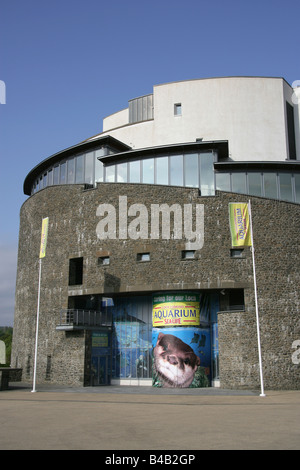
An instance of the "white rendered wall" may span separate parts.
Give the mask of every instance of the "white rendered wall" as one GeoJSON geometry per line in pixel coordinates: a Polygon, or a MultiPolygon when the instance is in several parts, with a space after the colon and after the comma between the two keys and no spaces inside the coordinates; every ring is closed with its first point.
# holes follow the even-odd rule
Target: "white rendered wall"
{"type": "Polygon", "coordinates": [[[293,89],[294,93],[292,98],[294,107],[295,131],[296,147],[297,156],[297,160],[300,160],[300,82],[298,87],[293,89]]]}
{"type": "Polygon", "coordinates": [[[285,101],[292,103],[293,90],[282,78],[241,77],[205,79],[177,82],[154,86],[154,120],[132,124],[128,124],[128,110],[121,111],[110,116],[104,120],[102,136],[108,134],[136,149],[177,143],[192,142],[201,137],[204,141],[219,140],[229,140],[229,155],[232,160],[250,161],[252,160],[283,161],[288,158],[287,132],[286,123],[285,101]],[[182,103],[182,116],[174,116],[174,103],[182,103]]]}

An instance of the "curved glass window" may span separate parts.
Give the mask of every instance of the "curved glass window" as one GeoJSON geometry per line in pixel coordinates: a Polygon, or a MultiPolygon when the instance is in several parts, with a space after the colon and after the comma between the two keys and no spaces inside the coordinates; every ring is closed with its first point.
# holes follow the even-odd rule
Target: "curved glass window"
{"type": "Polygon", "coordinates": [[[274,173],[265,173],[264,176],[264,195],[265,197],[277,199],[277,175],[274,173]]]}
{"type": "Polygon", "coordinates": [[[133,161],[129,162],[130,180],[131,183],[140,183],[140,161],[133,161]]]}
{"type": "Polygon", "coordinates": [[[223,191],[240,193],[287,201],[300,203],[300,173],[280,172],[278,173],[265,171],[261,173],[257,172],[248,172],[216,173],[216,189],[223,191]]]}
{"type": "Polygon", "coordinates": [[[189,154],[185,154],[184,157],[184,168],[185,182],[185,186],[190,187],[199,187],[199,154],[197,153],[193,153],[189,154]]]}
{"type": "Polygon", "coordinates": [[[83,183],[84,181],[84,156],[82,155],[80,155],[76,157],[75,162],[75,183],[83,183]]]}
{"type": "Polygon", "coordinates": [[[246,193],[246,174],[242,172],[232,173],[232,190],[233,192],[242,193],[246,193]]]}
{"type": "Polygon", "coordinates": [[[262,196],[262,178],[261,173],[254,172],[252,173],[248,173],[248,180],[249,194],[258,196],[262,196]]]}
{"type": "Polygon", "coordinates": [[[65,184],[66,182],[66,166],[67,166],[66,162],[62,162],[60,166],[60,184],[65,184]]]}
{"type": "Polygon", "coordinates": [[[295,184],[295,202],[300,203],[300,174],[296,174],[295,176],[294,174],[295,184]]]}
{"type": "Polygon", "coordinates": [[[89,184],[93,184],[94,182],[94,152],[90,152],[85,155],[85,166],[84,179],[85,183],[89,184]]]}
{"type": "Polygon", "coordinates": [[[116,165],[118,166],[117,167],[117,182],[127,182],[127,162],[116,165]]]}
{"type": "Polygon", "coordinates": [[[59,179],[60,169],[58,165],[54,167],[53,183],[54,185],[58,185],[59,183],[59,179]]]}
{"type": "Polygon", "coordinates": [[[279,173],[279,179],[280,197],[279,197],[281,200],[292,201],[292,185],[291,174],[287,173],[279,173]]]}
{"type": "Polygon", "coordinates": [[[68,161],[67,181],[68,184],[71,184],[75,182],[75,158],[70,158],[68,161]]]}
{"type": "Polygon", "coordinates": [[[154,158],[149,158],[151,159],[142,160],[142,182],[148,184],[154,184],[154,158]]]}
{"type": "Polygon", "coordinates": [[[170,185],[181,186],[183,186],[183,155],[175,155],[171,157],[170,158],[170,163],[169,161],[170,169],[170,185]]]}
{"type": "Polygon", "coordinates": [[[115,165],[111,165],[111,166],[106,167],[106,176],[105,181],[108,182],[115,182],[115,165]]]}
{"type": "Polygon", "coordinates": [[[230,174],[228,173],[216,173],[216,189],[230,192],[231,191],[230,174]]]}
{"type": "Polygon", "coordinates": [[[50,185],[67,184],[82,184],[95,185],[102,182],[115,183],[113,182],[153,184],[192,187],[190,188],[199,188],[200,196],[209,196],[214,195],[216,190],[246,194],[291,202],[300,203],[300,172],[248,171],[214,172],[214,165],[216,154],[212,151],[202,151],[177,154],[166,153],[138,160],[121,161],[118,163],[104,166],[97,158],[114,152],[105,147],[93,151],[78,155],[73,155],[52,166],[37,177],[32,186],[32,194],[50,185]]]}
{"type": "Polygon", "coordinates": [[[214,195],[215,190],[214,175],[214,170],[212,154],[210,153],[200,153],[200,187],[201,195],[204,196],[210,195],[214,195]]]}

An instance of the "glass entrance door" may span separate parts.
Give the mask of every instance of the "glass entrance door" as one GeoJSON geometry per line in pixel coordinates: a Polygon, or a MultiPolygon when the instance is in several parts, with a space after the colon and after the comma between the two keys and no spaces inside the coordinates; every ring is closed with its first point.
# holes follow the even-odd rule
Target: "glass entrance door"
{"type": "Polygon", "coordinates": [[[93,356],[92,359],[92,382],[94,386],[105,385],[109,385],[108,363],[108,356],[93,356]]]}
{"type": "Polygon", "coordinates": [[[92,334],[92,338],[91,361],[91,386],[110,385],[111,369],[111,333],[109,330],[93,331],[92,334]]]}

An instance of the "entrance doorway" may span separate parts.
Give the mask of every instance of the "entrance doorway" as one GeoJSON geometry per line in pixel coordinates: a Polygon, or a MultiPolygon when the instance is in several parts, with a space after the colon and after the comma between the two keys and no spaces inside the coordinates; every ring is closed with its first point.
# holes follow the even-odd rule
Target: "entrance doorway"
{"type": "Polygon", "coordinates": [[[92,356],[92,386],[108,385],[110,384],[109,365],[109,357],[105,355],[106,356],[92,356]]]}
{"type": "Polygon", "coordinates": [[[107,330],[103,330],[101,331],[93,331],[92,334],[91,362],[91,377],[90,381],[92,386],[109,385],[111,377],[111,331],[107,330]]]}

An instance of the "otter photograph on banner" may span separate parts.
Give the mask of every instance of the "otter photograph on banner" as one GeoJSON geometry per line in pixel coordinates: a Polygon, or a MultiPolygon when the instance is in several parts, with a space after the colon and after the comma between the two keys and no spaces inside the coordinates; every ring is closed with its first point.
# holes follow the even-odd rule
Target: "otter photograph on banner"
{"type": "Polygon", "coordinates": [[[153,359],[153,386],[158,387],[189,388],[188,387],[198,388],[210,386],[211,356],[210,333],[210,328],[205,328],[183,327],[181,328],[176,327],[174,328],[153,328],[152,333],[153,359]]]}

